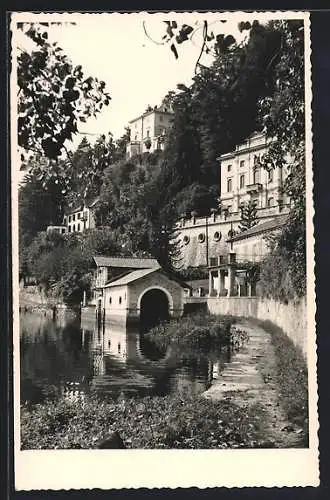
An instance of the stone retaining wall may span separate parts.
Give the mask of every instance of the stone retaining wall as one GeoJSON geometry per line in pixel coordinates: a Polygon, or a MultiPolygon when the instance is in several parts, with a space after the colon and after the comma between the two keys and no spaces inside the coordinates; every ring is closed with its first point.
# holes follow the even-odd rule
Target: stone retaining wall
{"type": "Polygon", "coordinates": [[[241,317],[249,317],[271,322],[281,328],[302,352],[305,358],[307,357],[307,332],[314,327],[314,319],[310,318],[310,325],[308,325],[307,318],[307,308],[305,299],[287,304],[268,299],[264,299],[257,297],[209,297],[207,301],[209,311],[213,314],[231,315],[241,317]]]}

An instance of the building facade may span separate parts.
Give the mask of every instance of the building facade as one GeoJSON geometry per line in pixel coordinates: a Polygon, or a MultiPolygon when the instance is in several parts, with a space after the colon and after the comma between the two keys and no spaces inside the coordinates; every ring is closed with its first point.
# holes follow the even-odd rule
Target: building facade
{"type": "MultiPolygon", "coordinates": [[[[232,235],[238,233],[241,220],[241,205],[252,201],[256,203],[258,225],[279,218],[289,210],[289,199],[282,193],[283,183],[287,175],[286,167],[273,169],[269,172],[259,165],[260,159],[267,150],[267,141],[263,134],[255,133],[244,142],[236,147],[235,151],[219,156],[221,172],[220,206],[217,212],[207,217],[193,217],[180,220],[177,225],[177,239],[179,243],[181,257],[178,261],[177,265],[185,268],[189,267],[206,266],[223,256],[227,255],[232,248],[232,243],[228,242],[232,235]]],[[[264,242],[260,244],[264,252],[264,242]]],[[[263,238],[260,234],[257,238],[263,238]]]]}
{"type": "Polygon", "coordinates": [[[153,320],[155,325],[159,320],[179,317],[183,314],[184,306],[184,290],[187,285],[181,284],[159,268],[157,269],[142,269],[133,271],[122,277],[116,278],[104,286],[103,303],[105,320],[117,318],[126,321],[138,321],[143,324],[146,319],[149,322],[153,320]]]}
{"type": "Polygon", "coordinates": [[[95,209],[99,200],[100,199],[96,198],[90,201],[87,201],[75,207],[66,209],[65,214],[63,220],[63,224],[66,228],[66,233],[83,232],[88,229],[92,229],[96,227],[95,216],[95,209]]]}
{"type": "Polygon", "coordinates": [[[282,192],[283,183],[287,175],[286,167],[272,169],[268,171],[260,165],[261,157],[267,152],[268,146],[268,142],[266,136],[261,133],[254,133],[244,142],[237,146],[234,151],[224,154],[219,157],[221,172],[221,189],[220,194],[221,204],[223,208],[228,209],[229,213],[234,212],[238,212],[241,204],[253,201],[256,205],[258,209],[277,207],[288,204],[288,200],[282,192]]]}
{"type": "Polygon", "coordinates": [[[125,258],[100,256],[96,256],[93,258],[94,264],[94,271],[92,287],[92,294],[93,292],[91,303],[103,309],[103,300],[104,288],[107,283],[114,278],[127,274],[135,270],[142,269],[151,269],[160,268],[156,259],[125,258]]]}
{"type": "Polygon", "coordinates": [[[166,134],[171,127],[173,116],[172,110],[163,105],[162,106],[151,109],[129,122],[130,134],[130,141],[127,145],[126,152],[128,158],[138,154],[164,149],[164,142],[166,134]]]}

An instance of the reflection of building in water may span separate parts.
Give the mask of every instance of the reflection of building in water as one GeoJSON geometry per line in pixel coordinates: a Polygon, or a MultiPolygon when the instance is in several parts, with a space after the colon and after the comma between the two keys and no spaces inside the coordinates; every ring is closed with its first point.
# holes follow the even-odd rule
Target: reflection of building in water
{"type": "Polygon", "coordinates": [[[101,361],[105,356],[111,356],[122,362],[134,359],[138,356],[138,349],[139,335],[135,330],[131,330],[126,327],[126,325],[119,323],[104,323],[102,324],[95,322],[93,330],[84,328],[82,328],[82,343],[94,352],[94,367],[98,374],[104,371],[101,361]]]}

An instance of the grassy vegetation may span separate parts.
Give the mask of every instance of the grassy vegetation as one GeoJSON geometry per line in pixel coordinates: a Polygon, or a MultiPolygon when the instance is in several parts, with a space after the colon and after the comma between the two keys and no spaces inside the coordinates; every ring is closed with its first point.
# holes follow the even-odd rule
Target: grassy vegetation
{"type": "Polygon", "coordinates": [[[201,350],[208,350],[215,347],[229,345],[231,338],[231,328],[235,320],[231,317],[221,318],[221,317],[205,313],[195,313],[181,318],[160,324],[150,330],[146,335],[149,340],[159,345],[166,346],[172,343],[200,349],[201,350]]]}
{"type": "Polygon", "coordinates": [[[72,401],[63,398],[58,401],[48,401],[42,404],[21,406],[21,449],[48,449],[93,448],[97,440],[103,438],[114,431],[118,431],[127,448],[167,449],[172,448],[196,449],[201,448],[232,448],[269,447],[269,442],[265,443],[262,428],[262,423],[258,417],[260,410],[253,406],[239,407],[230,399],[219,402],[213,402],[200,397],[165,396],[167,397],[147,397],[139,399],[131,398],[105,401],[93,397],[72,401]]]}
{"type": "Polygon", "coordinates": [[[290,422],[299,426],[304,429],[306,436],[308,436],[308,375],[306,362],[301,352],[281,329],[269,321],[264,321],[252,320],[257,324],[263,328],[270,334],[275,351],[276,357],[276,381],[278,385],[281,398],[281,402],[290,422]]]}

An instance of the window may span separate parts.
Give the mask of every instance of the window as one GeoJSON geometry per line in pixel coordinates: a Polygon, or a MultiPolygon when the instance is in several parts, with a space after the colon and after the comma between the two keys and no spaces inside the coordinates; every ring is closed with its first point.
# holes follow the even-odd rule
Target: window
{"type": "Polygon", "coordinates": [[[74,222],[75,220],[75,214],[73,214],[72,219],[74,222]]]}
{"type": "Polygon", "coordinates": [[[258,155],[254,155],[254,165],[258,165],[260,161],[260,156],[258,155]]]}
{"type": "Polygon", "coordinates": [[[71,226],[68,227],[68,231],[70,234],[71,230],[71,226]]]}
{"type": "Polygon", "coordinates": [[[71,219],[71,214],[69,217],[69,222],[70,224],[72,217],[71,219]]]}
{"type": "Polygon", "coordinates": [[[77,219],[80,219],[81,218],[81,214],[80,211],[77,215],[77,219]]]}
{"type": "Polygon", "coordinates": [[[67,217],[64,217],[63,222],[64,225],[68,224],[67,223],[67,217]]]}
{"type": "Polygon", "coordinates": [[[118,353],[122,352],[121,351],[121,345],[122,344],[118,343],[118,353]]]}
{"type": "Polygon", "coordinates": [[[227,171],[230,172],[232,167],[232,166],[230,163],[227,167],[227,171]]]}
{"type": "Polygon", "coordinates": [[[137,141],[137,137],[138,137],[136,133],[135,136],[134,140],[137,141]]]}
{"type": "Polygon", "coordinates": [[[270,171],[269,169],[268,176],[268,181],[269,183],[273,182],[273,169],[271,169],[270,171]]]}
{"type": "Polygon", "coordinates": [[[186,234],[183,238],[183,243],[184,245],[188,245],[190,240],[190,237],[187,235],[186,234]]]}
{"type": "Polygon", "coordinates": [[[274,199],[273,198],[269,198],[268,201],[268,206],[271,207],[274,205],[274,199]]]}
{"type": "Polygon", "coordinates": [[[112,302],[112,298],[110,295],[109,300],[109,304],[113,303],[112,302]]]}
{"type": "Polygon", "coordinates": [[[205,235],[204,233],[200,233],[198,236],[198,241],[199,243],[203,243],[205,240],[205,235]]]}
{"type": "Polygon", "coordinates": [[[80,231],[80,223],[78,223],[77,227],[77,231],[80,231]]]}
{"type": "Polygon", "coordinates": [[[146,134],[147,138],[151,137],[150,136],[150,131],[148,130],[147,129],[146,134]]]}
{"type": "Polygon", "coordinates": [[[228,213],[231,213],[232,209],[232,206],[230,205],[228,205],[227,208],[228,213]]]}
{"type": "Polygon", "coordinates": [[[123,297],[119,296],[119,304],[123,303],[122,302],[122,298],[123,297]]]}
{"type": "Polygon", "coordinates": [[[73,224],[73,229],[72,229],[74,233],[75,231],[75,224],[73,224]]]}
{"type": "Polygon", "coordinates": [[[65,228],[62,228],[62,232],[61,230],[62,234],[65,233],[65,228]]]}
{"type": "Polygon", "coordinates": [[[214,241],[220,241],[221,239],[221,232],[217,231],[215,232],[213,237],[214,241]]]}
{"type": "Polygon", "coordinates": [[[260,172],[258,168],[256,168],[253,173],[253,184],[256,184],[260,182],[260,172]]]}
{"type": "Polygon", "coordinates": [[[245,162],[246,161],[242,160],[240,162],[240,168],[244,168],[245,164],[245,162]]]}
{"type": "Polygon", "coordinates": [[[163,121],[163,117],[161,114],[159,117],[159,121],[162,122],[163,121]]]}
{"type": "Polygon", "coordinates": [[[230,178],[228,179],[227,180],[227,192],[231,192],[232,190],[232,179],[230,178]]]}
{"type": "Polygon", "coordinates": [[[245,178],[244,174],[240,176],[240,188],[243,188],[245,184],[245,178]]]}

